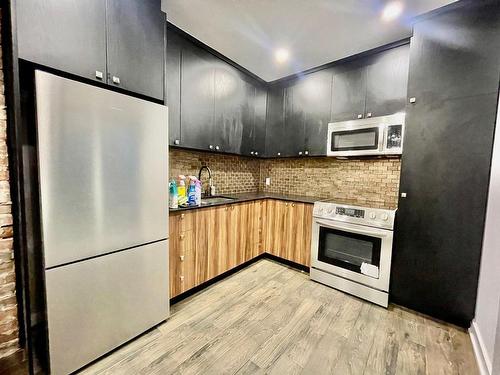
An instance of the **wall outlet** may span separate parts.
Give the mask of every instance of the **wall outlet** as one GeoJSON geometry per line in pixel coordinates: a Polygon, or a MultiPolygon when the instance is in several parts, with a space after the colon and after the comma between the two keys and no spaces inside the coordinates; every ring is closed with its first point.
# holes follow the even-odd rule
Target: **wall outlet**
{"type": "Polygon", "coordinates": [[[271,182],[271,178],[270,177],[266,177],[265,181],[265,185],[268,186],[270,186],[271,182]]]}

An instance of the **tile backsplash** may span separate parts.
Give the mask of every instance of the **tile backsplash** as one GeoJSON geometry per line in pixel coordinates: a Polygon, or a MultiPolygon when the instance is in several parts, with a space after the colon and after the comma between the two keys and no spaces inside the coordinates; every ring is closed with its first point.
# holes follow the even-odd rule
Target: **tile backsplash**
{"type": "Polygon", "coordinates": [[[360,205],[368,204],[375,207],[388,208],[397,208],[400,171],[400,159],[355,159],[341,160],[329,157],[312,158],[256,159],[240,156],[219,154],[171,148],[169,154],[170,176],[175,177],[180,174],[197,176],[201,165],[208,165],[212,171],[217,194],[223,194],[253,192],[259,191],[273,193],[311,196],[321,198],[329,198],[360,205]],[[266,187],[265,182],[266,177],[271,178],[271,184],[266,187]]]}
{"type": "MultiPolygon", "coordinates": [[[[255,192],[259,190],[260,168],[260,161],[255,159],[239,156],[218,154],[207,152],[193,151],[171,148],[169,152],[169,159],[170,177],[176,177],[181,174],[198,176],[199,169],[204,165],[208,166],[212,172],[213,183],[216,188],[216,194],[240,193],[255,192]]],[[[202,180],[205,181],[208,179],[208,173],[204,170],[202,180]]]]}
{"type": "Polygon", "coordinates": [[[260,171],[261,176],[259,190],[265,192],[298,195],[302,195],[333,199],[362,206],[367,205],[374,207],[393,209],[397,207],[400,173],[400,159],[353,159],[341,160],[329,157],[312,158],[272,159],[261,160],[260,171]],[[271,178],[271,184],[267,187],[264,182],[266,177],[271,178]]]}

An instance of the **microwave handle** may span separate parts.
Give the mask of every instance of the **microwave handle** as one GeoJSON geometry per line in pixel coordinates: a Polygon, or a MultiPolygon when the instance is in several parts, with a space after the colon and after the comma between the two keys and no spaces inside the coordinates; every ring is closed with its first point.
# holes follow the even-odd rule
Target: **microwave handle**
{"type": "Polygon", "coordinates": [[[393,233],[389,230],[386,230],[373,228],[368,230],[362,229],[357,225],[353,225],[346,223],[337,223],[333,225],[328,221],[320,219],[316,219],[315,222],[320,225],[328,228],[342,230],[352,232],[359,234],[370,236],[385,237],[393,233]]]}
{"type": "Polygon", "coordinates": [[[385,149],[386,140],[387,134],[387,126],[383,125],[380,125],[379,128],[379,143],[378,147],[379,151],[384,151],[385,149]]]}

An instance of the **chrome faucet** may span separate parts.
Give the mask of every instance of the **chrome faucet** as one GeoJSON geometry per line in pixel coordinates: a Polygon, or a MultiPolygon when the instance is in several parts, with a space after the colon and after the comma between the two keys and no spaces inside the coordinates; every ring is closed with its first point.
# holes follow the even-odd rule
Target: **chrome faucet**
{"type": "Polygon", "coordinates": [[[200,182],[201,184],[201,176],[203,169],[206,169],[208,171],[209,177],[209,184],[204,196],[207,197],[213,196],[212,195],[212,191],[214,187],[213,185],[212,178],[212,174],[211,170],[208,166],[204,165],[199,169],[198,179],[200,182]]]}

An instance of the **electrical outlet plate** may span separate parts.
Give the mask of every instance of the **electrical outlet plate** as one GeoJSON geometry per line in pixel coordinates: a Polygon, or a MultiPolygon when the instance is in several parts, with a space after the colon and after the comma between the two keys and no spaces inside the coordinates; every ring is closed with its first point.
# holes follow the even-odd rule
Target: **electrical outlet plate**
{"type": "Polygon", "coordinates": [[[270,177],[266,177],[265,181],[265,185],[268,186],[271,184],[271,179],[270,177]]]}

